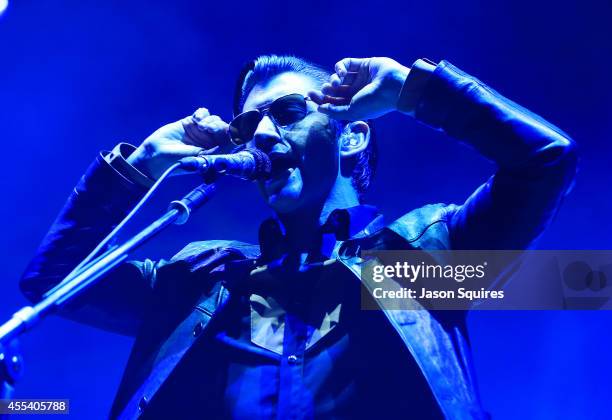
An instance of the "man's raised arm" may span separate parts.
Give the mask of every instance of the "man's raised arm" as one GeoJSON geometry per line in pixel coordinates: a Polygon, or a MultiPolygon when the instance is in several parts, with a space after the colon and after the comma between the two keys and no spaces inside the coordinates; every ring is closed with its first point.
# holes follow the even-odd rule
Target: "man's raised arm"
{"type": "Polygon", "coordinates": [[[498,171],[460,206],[455,208],[448,216],[451,244],[454,249],[525,249],[536,239],[553,217],[570,186],[576,170],[576,148],[574,142],[562,131],[529,111],[504,97],[475,78],[461,71],[446,61],[435,64],[426,60],[419,60],[409,69],[389,58],[347,59],[338,62],[335,73],[320,92],[313,92],[314,99],[320,104],[319,110],[335,118],[346,120],[364,120],[374,118],[394,110],[398,110],[473,147],[498,165],[498,171]]]}
{"type": "MultiPolygon", "coordinates": [[[[226,126],[218,117],[209,115],[207,110],[200,108],[194,115],[160,128],[148,138],[137,148],[125,143],[119,144],[113,151],[100,154],[90,166],[75,188],[41,244],[35,256],[28,266],[20,282],[20,288],[29,300],[37,303],[46,292],[62,281],[128,213],[161,173],[174,162],[185,156],[192,156],[216,146],[223,148],[226,126]]],[[[130,262],[122,264],[110,273],[100,282],[70,303],[61,314],[77,321],[127,335],[135,335],[142,312],[151,293],[156,264],[149,260],[142,262],[130,262]]]]}

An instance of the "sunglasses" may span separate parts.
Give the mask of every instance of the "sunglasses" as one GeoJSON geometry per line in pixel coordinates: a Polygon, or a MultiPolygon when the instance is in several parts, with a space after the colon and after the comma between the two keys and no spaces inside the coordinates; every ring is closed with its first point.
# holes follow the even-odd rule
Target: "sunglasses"
{"type": "Polygon", "coordinates": [[[308,114],[307,102],[311,99],[300,94],[290,94],[278,98],[271,103],[268,107],[244,112],[236,116],[229,124],[229,132],[231,140],[235,145],[243,145],[252,139],[259,124],[263,117],[268,115],[276,126],[285,128],[300,121],[308,114]]]}

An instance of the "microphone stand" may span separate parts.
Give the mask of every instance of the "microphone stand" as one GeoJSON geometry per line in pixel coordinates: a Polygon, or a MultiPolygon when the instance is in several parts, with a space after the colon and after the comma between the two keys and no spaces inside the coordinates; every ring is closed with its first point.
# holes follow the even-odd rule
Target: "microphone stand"
{"type": "MultiPolygon", "coordinates": [[[[10,346],[5,347],[0,344],[0,400],[10,400],[13,396],[15,389],[15,384],[22,374],[23,368],[22,356],[17,352],[17,344],[15,339],[10,346]]],[[[11,416],[8,414],[0,412],[0,420],[8,420],[11,416]]]]}
{"type": "MultiPolygon", "coordinates": [[[[204,183],[197,187],[182,199],[171,203],[167,212],[162,216],[121,245],[112,247],[100,256],[80,269],[77,273],[66,278],[38,303],[33,306],[26,306],[17,311],[10,320],[0,327],[0,346],[10,341],[25,331],[30,329],[42,319],[60,308],[81,292],[95,283],[106,273],[127,259],[130,253],[171,224],[185,224],[192,212],[200,207],[208,201],[215,190],[215,184],[208,184],[204,183]]],[[[4,384],[0,380],[0,385],[4,384]]]]}

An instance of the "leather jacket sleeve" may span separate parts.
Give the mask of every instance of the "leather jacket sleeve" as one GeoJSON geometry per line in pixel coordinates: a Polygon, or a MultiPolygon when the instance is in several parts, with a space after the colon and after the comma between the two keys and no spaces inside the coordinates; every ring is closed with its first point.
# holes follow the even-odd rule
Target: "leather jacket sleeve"
{"type": "MultiPolygon", "coordinates": [[[[103,155],[99,155],[79,182],[39,247],[35,256],[28,266],[20,282],[20,289],[31,302],[39,302],[45,293],[59,283],[122,219],[141,197],[147,189],[124,177],[107,162],[103,155]]],[[[140,315],[151,293],[151,281],[155,267],[151,260],[141,262],[126,262],[119,266],[98,283],[64,307],[59,314],[71,319],[122,334],[134,335],[140,322],[140,315]]]]}
{"type": "Polygon", "coordinates": [[[398,103],[400,110],[414,115],[416,119],[469,145],[497,165],[497,172],[467,199],[463,205],[456,207],[447,216],[451,248],[456,249],[528,249],[550,222],[571,185],[576,171],[577,156],[575,143],[567,134],[538,116],[501,95],[477,79],[461,71],[444,60],[434,67],[419,59],[413,68],[418,70],[406,80],[398,103]],[[415,83],[424,84],[415,95],[415,83]],[[402,109],[402,104],[412,104],[413,109],[402,109]]]}

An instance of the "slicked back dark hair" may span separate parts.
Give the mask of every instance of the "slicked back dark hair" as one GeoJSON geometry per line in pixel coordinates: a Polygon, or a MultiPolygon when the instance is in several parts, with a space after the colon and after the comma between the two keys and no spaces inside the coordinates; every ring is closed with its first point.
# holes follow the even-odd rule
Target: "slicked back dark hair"
{"type": "MultiPolygon", "coordinates": [[[[262,55],[244,66],[237,80],[234,94],[233,109],[234,117],[241,112],[248,95],[255,85],[267,81],[280,74],[290,72],[306,75],[321,84],[327,82],[332,72],[301,58],[289,55],[262,55]]],[[[356,163],[352,175],[352,183],[359,196],[360,201],[363,201],[364,196],[371,183],[375,173],[377,161],[377,150],[376,137],[372,121],[367,121],[370,128],[370,138],[368,147],[356,157],[356,163]]],[[[342,124],[340,124],[338,136],[341,132],[342,124]]]]}

